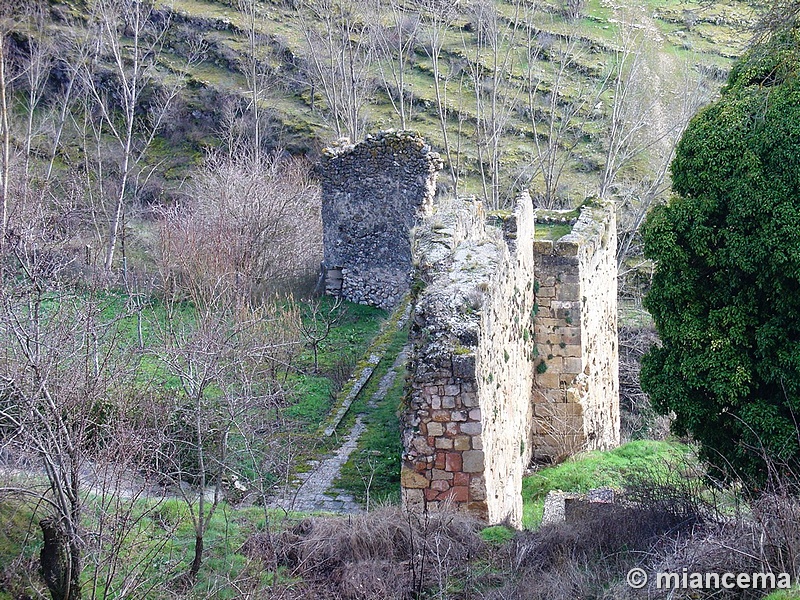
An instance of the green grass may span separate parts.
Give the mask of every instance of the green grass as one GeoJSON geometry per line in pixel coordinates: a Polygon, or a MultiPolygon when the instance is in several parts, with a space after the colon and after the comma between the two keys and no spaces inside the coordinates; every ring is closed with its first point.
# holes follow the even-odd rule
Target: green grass
{"type": "Polygon", "coordinates": [[[800,587],[795,587],[794,589],[788,590],[781,590],[775,591],[764,597],[764,600],[800,600],[800,587]]]}
{"type": "Polygon", "coordinates": [[[598,487],[622,488],[630,477],[649,473],[657,477],[664,476],[676,471],[692,457],[691,447],[673,442],[660,442],[645,440],[631,442],[610,451],[595,451],[577,455],[563,463],[553,467],[543,469],[523,479],[523,526],[528,529],[536,529],[541,521],[544,500],[549,491],[585,492],[598,487]]]}
{"type": "Polygon", "coordinates": [[[372,377],[356,399],[339,430],[350,429],[357,414],[362,414],[366,428],[359,441],[357,449],[343,467],[336,486],[350,493],[362,502],[366,503],[366,491],[369,486],[370,504],[399,501],[400,481],[400,457],[402,453],[400,434],[399,413],[402,409],[405,386],[405,368],[401,365],[385,396],[374,409],[368,406],[368,402],[377,389],[381,379],[391,368],[398,354],[407,341],[409,325],[393,333],[385,354],[372,377]]]}

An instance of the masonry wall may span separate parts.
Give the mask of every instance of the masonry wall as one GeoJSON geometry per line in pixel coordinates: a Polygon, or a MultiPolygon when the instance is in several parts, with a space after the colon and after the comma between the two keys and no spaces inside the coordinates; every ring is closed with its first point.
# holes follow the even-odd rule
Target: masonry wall
{"type": "Polygon", "coordinates": [[[533,411],[532,406],[534,343],[531,315],[534,303],[533,238],[533,216],[529,197],[522,196],[513,214],[497,221],[498,226],[487,226],[480,202],[457,202],[440,208],[419,226],[415,240],[419,285],[425,289],[418,294],[411,334],[412,348],[410,396],[404,418],[404,451],[401,475],[404,498],[409,505],[434,509],[451,502],[493,523],[505,521],[519,527],[522,518],[521,481],[532,452],[533,411]]]}
{"type": "Polygon", "coordinates": [[[534,402],[534,459],[543,462],[557,461],[579,450],[609,448],[619,444],[619,406],[618,383],[616,243],[615,213],[612,205],[596,202],[584,206],[570,233],[556,240],[537,240],[534,244],[534,260],[537,268],[535,329],[536,351],[534,402]]]}
{"type": "Polygon", "coordinates": [[[324,150],[318,171],[321,182],[324,255],[327,293],[341,295],[350,301],[388,308],[394,307],[409,287],[411,267],[410,232],[419,217],[429,211],[435,193],[437,172],[443,167],[440,157],[415,133],[389,131],[370,136],[354,146],[345,141],[324,150]]]}

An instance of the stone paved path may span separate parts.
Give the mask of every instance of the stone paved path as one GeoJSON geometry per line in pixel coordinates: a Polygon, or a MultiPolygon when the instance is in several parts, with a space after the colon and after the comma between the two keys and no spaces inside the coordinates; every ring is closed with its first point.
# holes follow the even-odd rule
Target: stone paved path
{"type": "MultiPolygon", "coordinates": [[[[355,513],[361,511],[361,507],[352,496],[333,487],[333,483],[338,477],[342,467],[349,459],[352,453],[357,449],[359,438],[367,427],[363,422],[364,414],[358,414],[353,426],[336,452],[324,458],[321,462],[313,460],[311,470],[298,476],[295,486],[282,497],[273,501],[273,506],[288,510],[307,511],[322,511],[338,513],[355,513]]],[[[398,355],[393,365],[380,380],[378,387],[366,405],[373,409],[383,399],[407,361],[407,345],[398,355]]]]}

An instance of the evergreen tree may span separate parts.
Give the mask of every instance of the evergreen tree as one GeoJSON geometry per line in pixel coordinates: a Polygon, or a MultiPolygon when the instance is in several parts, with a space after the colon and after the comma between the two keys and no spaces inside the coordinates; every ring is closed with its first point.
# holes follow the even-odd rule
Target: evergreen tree
{"type": "Polygon", "coordinates": [[[651,290],[646,299],[663,344],[651,350],[643,361],[641,380],[657,411],[675,413],[673,428],[678,435],[690,434],[701,443],[701,453],[720,475],[742,475],[753,483],[764,482],[770,463],[797,467],[800,462],[800,186],[800,29],[794,10],[792,20],[784,20],[768,35],[762,35],[733,69],[720,99],[694,118],[678,146],[672,169],[674,195],[668,204],[652,211],[645,225],[645,254],[657,262],[651,290]]]}

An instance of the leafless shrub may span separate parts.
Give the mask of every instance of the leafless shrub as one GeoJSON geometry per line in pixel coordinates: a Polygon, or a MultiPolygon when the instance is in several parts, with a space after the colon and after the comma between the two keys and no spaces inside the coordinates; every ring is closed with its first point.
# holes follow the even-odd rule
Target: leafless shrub
{"type": "Polygon", "coordinates": [[[219,297],[233,294],[246,301],[256,301],[277,290],[284,291],[302,283],[306,277],[315,275],[321,255],[321,223],[319,190],[310,177],[309,166],[303,161],[243,152],[233,156],[212,156],[195,179],[192,203],[165,211],[161,223],[160,241],[161,245],[160,267],[166,286],[185,291],[187,297],[202,299],[205,305],[213,305],[219,297]]]}
{"type": "Polygon", "coordinates": [[[407,598],[433,587],[443,589],[450,577],[464,577],[469,560],[479,554],[485,546],[477,535],[478,523],[470,518],[451,512],[418,515],[405,512],[397,507],[386,507],[370,513],[341,518],[306,519],[282,535],[277,542],[278,559],[309,582],[323,582],[343,598],[407,598]]]}

